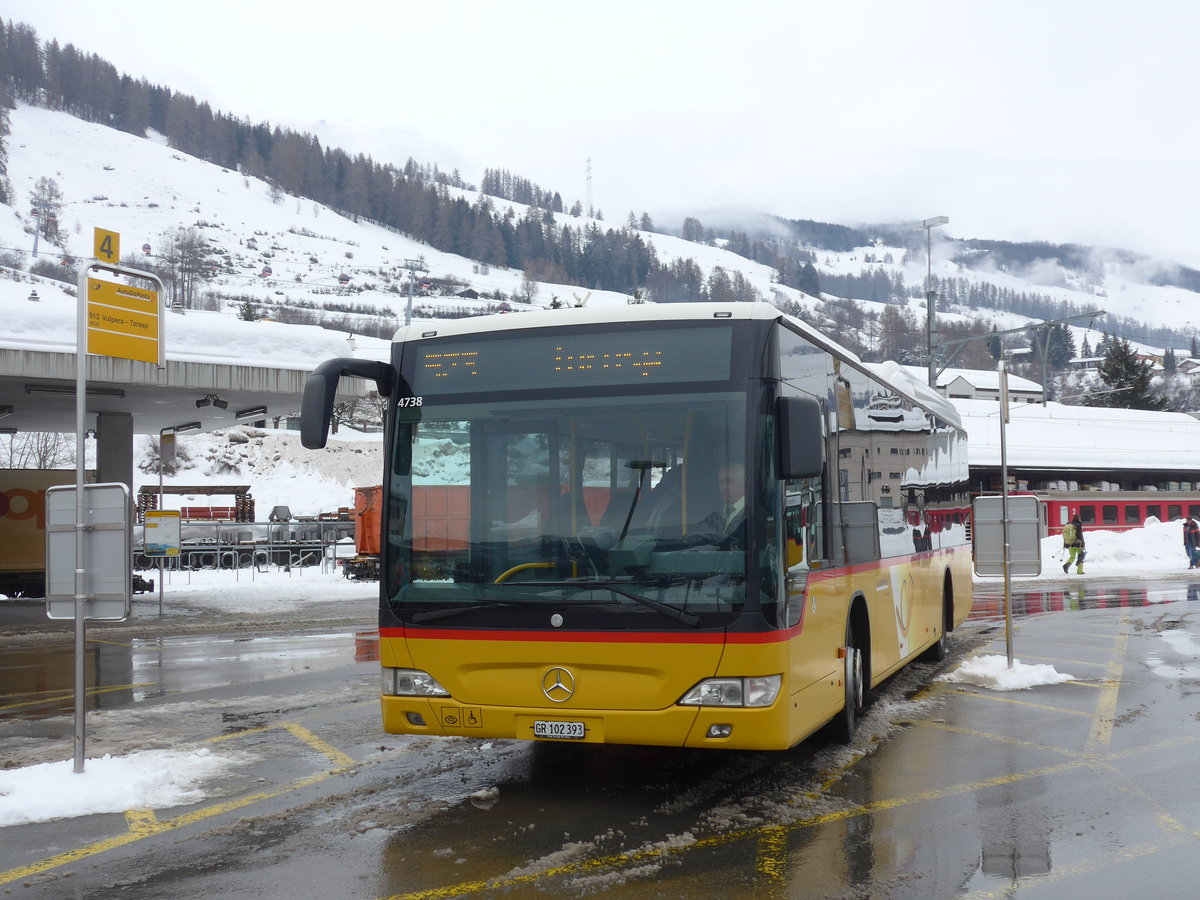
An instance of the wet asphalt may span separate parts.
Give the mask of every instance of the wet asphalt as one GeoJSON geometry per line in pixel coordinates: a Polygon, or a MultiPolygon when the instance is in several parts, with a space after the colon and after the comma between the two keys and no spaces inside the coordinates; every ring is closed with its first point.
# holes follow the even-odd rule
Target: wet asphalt
{"type": "MultiPolygon", "coordinates": [[[[1072,679],[1011,692],[936,679],[972,655],[1008,655],[997,585],[979,586],[974,619],[958,633],[945,666],[917,665],[878,692],[864,729],[850,753],[817,738],[786,754],[702,754],[622,748],[552,748],[507,743],[488,754],[380,740],[375,705],[336,703],[306,712],[303,730],[280,718],[224,739],[256,742],[260,763],[217,787],[220,799],[150,816],[96,816],[70,822],[0,828],[0,889],[16,896],[206,896],[212,893],[270,897],[499,897],[742,898],[762,900],[827,897],[948,898],[1193,896],[1200,833],[1200,604],[1191,583],[1062,582],[1014,590],[1013,657],[1022,665],[1049,666],[1072,679]],[[479,792],[495,791],[496,800],[480,804],[479,792]],[[279,744],[278,763],[265,755],[279,744]]],[[[359,659],[346,673],[364,690],[374,663],[359,659]]]]}

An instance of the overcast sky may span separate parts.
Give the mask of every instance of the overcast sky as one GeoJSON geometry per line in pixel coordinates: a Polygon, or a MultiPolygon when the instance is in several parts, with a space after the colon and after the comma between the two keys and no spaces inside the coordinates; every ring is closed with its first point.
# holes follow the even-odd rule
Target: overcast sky
{"type": "Polygon", "coordinates": [[[1198,84],[1193,46],[1200,31],[1200,5],[1184,0],[984,0],[773,2],[758,0],[608,0],[599,4],[506,0],[433,0],[417,3],[208,0],[202,5],[145,0],[6,0],[1,15],[110,60],[118,69],[189,94],[240,117],[316,132],[325,142],[401,164],[409,154],[478,182],[484,167],[506,168],[562,194],[565,201],[587,200],[586,161],[591,158],[593,203],[614,223],[644,209],[660,219],[732,206],[847,224],[949,216],[948,235],[1120,245],[1200,266],[1200,245],[1192,233],[1197,201],[1198,84]]]}

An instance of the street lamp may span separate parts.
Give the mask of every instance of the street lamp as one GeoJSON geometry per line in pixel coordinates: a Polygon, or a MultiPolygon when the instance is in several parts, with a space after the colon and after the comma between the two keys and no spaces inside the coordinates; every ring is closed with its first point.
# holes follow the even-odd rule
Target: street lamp
{"type": "Polygon", "coordinates": [[[935,293],[932,288],[931,265],[931,232],[933,227],[947,224],[949,220],[947,216],[936,216],[912,225],[910,230],[917,231],[924,229],[927,233],[927,277],[926,281],[927,329],[928,378],[929,386],[936,390],[937,371],[933,350],[936,327],[935,316],[935,293]]]}

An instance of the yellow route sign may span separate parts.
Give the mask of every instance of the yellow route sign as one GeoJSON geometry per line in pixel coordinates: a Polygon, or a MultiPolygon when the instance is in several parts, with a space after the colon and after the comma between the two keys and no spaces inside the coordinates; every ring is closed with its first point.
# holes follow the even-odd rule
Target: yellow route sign
{"type": "Polygon", "coordinates": [[[162,365],[161,312],[158,292],[93,278],[87,278],[87,352],[162,365]]]}
{"type": "Polygon", "coordinates": [[[120,259],[120,237],[119,233],[96,227],[94,231],[94,255],[96,259],[109,264],[118,264],[120,259]]]}

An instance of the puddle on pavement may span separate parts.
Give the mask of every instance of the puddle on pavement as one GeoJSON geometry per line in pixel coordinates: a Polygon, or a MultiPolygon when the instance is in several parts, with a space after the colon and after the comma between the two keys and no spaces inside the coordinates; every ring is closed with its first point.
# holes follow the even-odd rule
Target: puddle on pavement
{"type": "MultiPolygon", "coordinates": [[[[1200,583],[1159,587],[1119,586],[1107,586],[1102,583],[1080,583],[1075,585],[1030,589],[1014,584],[1011,591],[1013,617],[1037,615],[1052,612],[1079,611],[1152,606],[1163,603],[1179,601],[1200,601],[1200,583]]],[[[1004,592],[1002,583],[975,585],[970,620],[1004,618],[1004,592]]]]}
{"type": "MultiPolygon", "coordinates": [[[[265,638],[192,637],[115,642],[89,636],[84,656],[84,677],[87,711],[113,708],[158,697],[174,691],[198,690],[256,678],[265,679],[294,670],[303,671],[348,662],[367,663],[379,660],[378,631],[371,630],[350,634],[274,636],[265,638]]],[[[75,654],[72,643],[26,648],[0,649],[0,719],[35,720],[74,714],[75,654]]]]}

